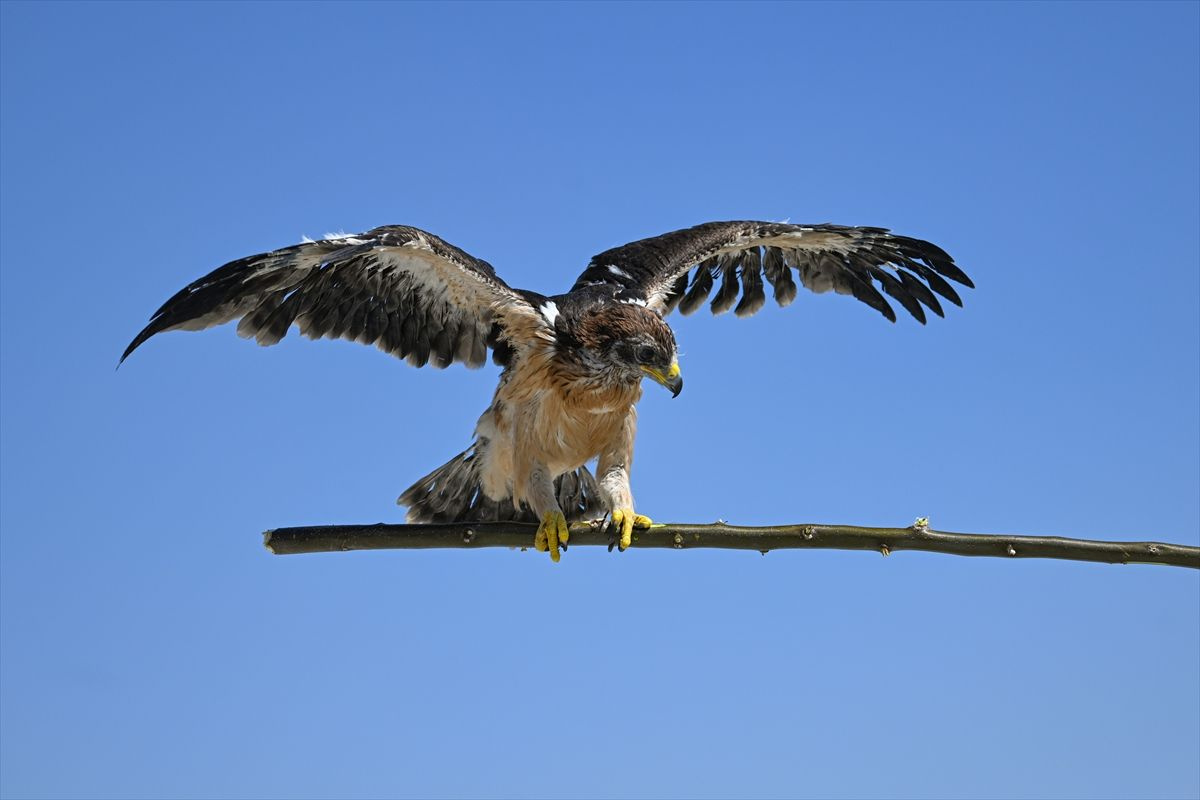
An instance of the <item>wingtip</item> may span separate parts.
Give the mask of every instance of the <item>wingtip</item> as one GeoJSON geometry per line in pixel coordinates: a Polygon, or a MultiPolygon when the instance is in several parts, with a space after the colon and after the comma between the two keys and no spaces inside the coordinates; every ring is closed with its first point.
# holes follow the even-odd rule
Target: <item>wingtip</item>
{"type": "Polygon", "coordinates": [[[160,331],[156,326],[155,321],[153,320],[145,328],[140,331],[125,349],[118,362],[118,367],[139,347],[147,340],[160,331]]]}
{"type": "Polygon", "coordinates": [[[917,320],[922,325],[927,325],[927,317],[925,313],[924,308],[919,302],[914,300],[905,304],[906,310],[908,310],[911,316],[917,320]]]}
{"type": "Polygon", "coordinates": [[[129,344],[120,357],[116,366],[118,370],[124,362],[141,343],[135,339],[135,340],[129,344]]]}

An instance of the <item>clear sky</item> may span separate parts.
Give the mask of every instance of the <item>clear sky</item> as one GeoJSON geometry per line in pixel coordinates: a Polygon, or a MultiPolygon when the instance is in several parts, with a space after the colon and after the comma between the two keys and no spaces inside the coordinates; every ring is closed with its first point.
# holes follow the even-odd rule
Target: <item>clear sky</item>
{"type": "Polygon", "coordinates": [[[651,385],[642,403],[634,483],[639,509],[663,521],[906,523],[926,514],[939,529],[1200,543],[1200,118],[1198,4],[518,5],[2,4],[1,381],[0,794],[7,797],[611,796],[1193,798],[1200,794],[1200,575],[1183,569],[840,552],[569,552],[556,567],[543,555],[508,551],[387,552],[270,557],[260,531],[301,524],[401,521],[397,493],[464,447],[494,385],[496,369],[415,370],[369,347],[291,337],[269,350],[239,339],[231,328],[154,338],[116,372],[118,354],[165,297],[224,261],[332,232],[400,222],[426,228],[494,264],[512,285],[563,292],[594,252],[705,220],[741,218],[886,226],[945,246],[979,285],[945,320],[893,323],[846,297],[809,295],[751,318],[674,317],[688,387],[677,400],[651,385]]]}

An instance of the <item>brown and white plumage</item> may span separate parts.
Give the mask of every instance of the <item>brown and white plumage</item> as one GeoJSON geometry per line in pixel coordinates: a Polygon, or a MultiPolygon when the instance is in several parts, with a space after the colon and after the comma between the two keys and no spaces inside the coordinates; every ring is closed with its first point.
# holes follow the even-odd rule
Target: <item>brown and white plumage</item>
{"type": "Polygon", "coordinates": [[[803,286],[819,293],[831,290],[856,297],[895,322],[895,313],[882,294],[893,297],[921,324],[927,322],[922,305],[940,316],[945,316],[935,293],[961,307],[961,299],[945,277],[972,288],[972,282],[942,249],[926,241],[895,235],[882,228],[851,227],[828,224],[810,225],[745,221],[741,222],[714,222],[623,245],[595,256],[573,288],[606,285],[646,300],[650,307],[668,314],[677,304],[684,315],[695,311],[707,298],[719,277],[721,285],[710,306],[717,315],[734,307],[738,317],[755,314],[765,302],[763,279],[770,283],[779,306],[789,305],[797,295],[793,269],[803,286]]]}
{"type": "Polygon", "coordinates": [[[199,330],[239,319],[238,333],[269,346],[283,338],[293,323],[309,338],[341,338],[374,345],[419,367],[429,362],[442,368],[456,361],[478,367],[486,361],[487,341],[495,324],[532,330],[545,323],[532,304],[538,296],[510,289],[487,262],[476,259],[434,235],[407,226],[384,226],[363,234],[331,237],[233,261],[192,283],[164,303],[123,354],[122,361],[153,334],[169,330],[199,330]]]}
{"type": "Polygon", "coordinates": [[[408,226],[384,226],[362,234],[332,236],[233,261],[192,283],[168,300],[125,350],[121,362],[153,335],[170,330],[199,330],[239,319],[238,332],[267,346],[278,342],[293,325],[309,338],[342,338],[374,345],[416,366],[483,365],[488,348],[503,369],[493,400],[478,421],[474,445],[413,485],[400,498],[413,522],[507,519],[540,520],[536,544],[556,559],[568,536],[566,521],[611,516],[619,545],[628,546],[633,526],[650,522],[634,512],[629,480],[642,378],[648,376],[678,394],[681,386],[674,335],[663,319],[675,306],[690,314],[709,298],[713,313],[753,314],[764,304],[766,283],[781,306],[792,303],[799,283],[812,291],[849,294],[896,321],[886,294],[923,324],[926,309],[944,315],[938,297],[962,305],[949,280],[971,287],[970,279],[935,245],[876,228],[755,222],[717,222],[634,242],[596,255],[568,293],[550,296],[507,286],[491,266],[431,234],[408,226]],[[595,458],[597,477],[585,466],[595,458]]]}

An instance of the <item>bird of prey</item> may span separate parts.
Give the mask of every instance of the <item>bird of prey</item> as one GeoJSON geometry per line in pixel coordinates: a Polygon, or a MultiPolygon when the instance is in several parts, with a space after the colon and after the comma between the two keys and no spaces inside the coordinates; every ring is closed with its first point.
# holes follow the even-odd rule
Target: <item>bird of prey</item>
{"type": "Polygon", "coordinates": [[[733,221],[713,222],[626,244],[594,256],[568,292],[549,296],[508,286],[489,264],[414,226],[388,225],[354,235],[339,234],[232,261],[186,286],[159,308],[121,356],[121,362],[153,335],[169,330],[200,330],[238,319],[238,333],[268,346],[277,343],[294,324],[308,338],[342,338],[375,346],[416,366],[483,365],[488,353],[503,368],[491,403],[477,422],[473,445],[408,488],[399,498],[411,523],[524,519],[538,524],[533,545],[557,562],[569,539],[569,521],[607,519],[613,540],[622,550],[630,545],[634,528],[649,527],[650,519],[635,512],[630,483],[638,403],[647,376],[677,396],[683,387],[675,337],[665,318],[676,307],[685,315],[697,310],[717,288],[709,306],[716,315],[732,309],[738,318],[756,313],[765,302],[764,279],[781,307],[794,301],[798,283],[811,291],[852,295],[894,322],[896,317],[884,294],[923,324],[926,310],[944,316],[939,297],[961,307],[960,297],[949,281],[973,288],[972,282],[945,251],[929,242],[893,234],[882,228],[733,221]],[[585,465],[595,458],[596,476],[585,465]]]}

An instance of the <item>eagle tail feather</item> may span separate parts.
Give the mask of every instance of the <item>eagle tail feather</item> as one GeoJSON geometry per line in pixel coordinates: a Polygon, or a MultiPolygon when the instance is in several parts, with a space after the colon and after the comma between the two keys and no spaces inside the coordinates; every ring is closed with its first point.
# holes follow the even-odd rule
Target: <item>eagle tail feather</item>
{"type": "MultiPolygon", "coordinates": [[[[460,522],[512,521],[537,523],[539,518],[527,505],[514,506],[511,496],[498,499],[490,497],[485,493],[480,472],[480,447],[487,444],[483,439],[416,482],[398,498],[397,503],[408,507],[406,521],[414,524],[460,522]]],[[[559,505],[569,522],[596,519],[604,514],[597,483],[586,465],[555,478],[555,490],[559,505]]]]}

